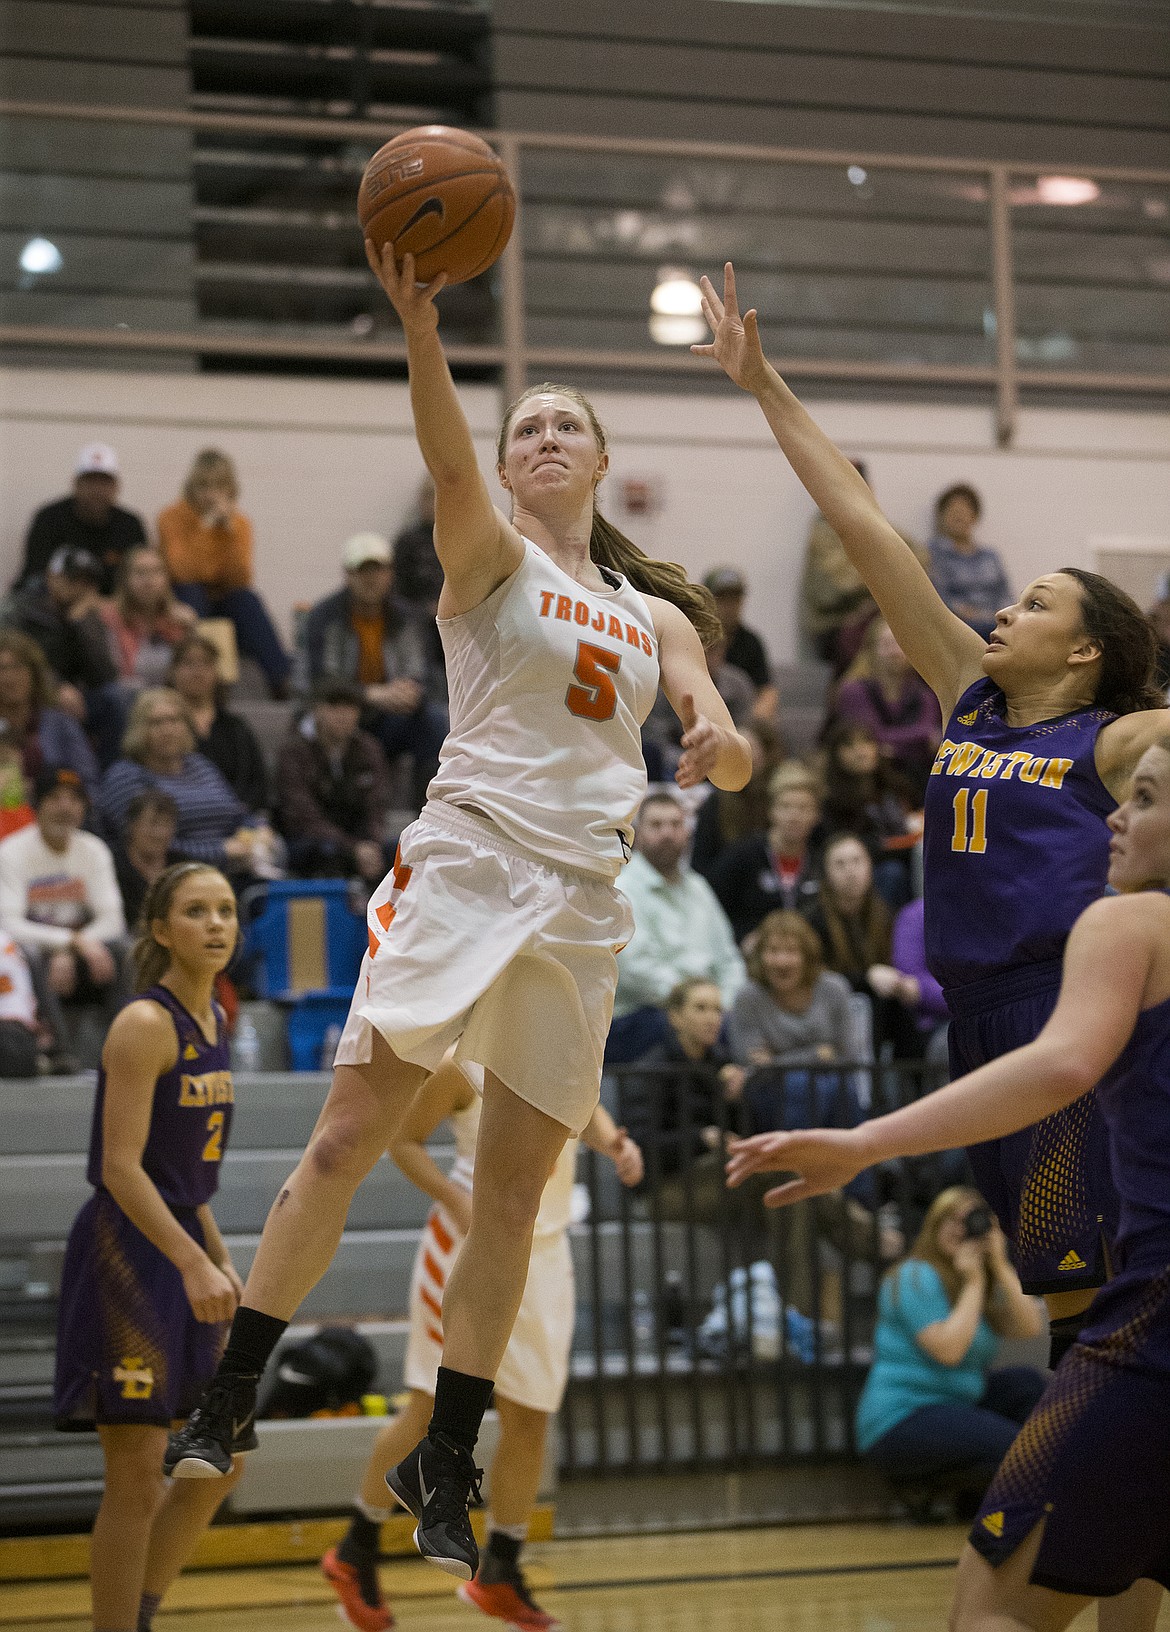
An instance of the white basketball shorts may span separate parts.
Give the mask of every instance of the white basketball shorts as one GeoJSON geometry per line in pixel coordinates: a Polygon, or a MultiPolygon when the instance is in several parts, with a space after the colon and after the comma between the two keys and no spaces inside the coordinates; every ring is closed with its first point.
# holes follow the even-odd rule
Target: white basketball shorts
{"type": "MultiPolygon", "coordinates": [[[[495,1378],[495,1390],[506,1399],[535,1410],[554,1414],[559,1408],[566,1386],[575,1315],[574,1273],[570,1248],[564,1231],[534,1239],[525,1290],[509,1342],[495,1378]]],[[[410,1328],[404,1371],[405,1386],[434,1396],[443,1345],[441,1310],[446,1282],[463,1240],[444,1208],[434,1205],[422,1235],[414,1266],[409,1304],[410,1328]]]]}
{"type": "Polygon", "coordinates": [[[550,864],[507,838],[487,820],[457,807],[432,802],[402,836],[397,864],[371,897],[368,910],[369,943],[334,1063],[364,1065],[372,1059],[372,1028],[377,1028],[397,1056],[433,1072],[454,1042],[457,1061],[478,1061],[520,1097],[579,1134],[598,1103],[604,1047],[612,1015],[617,972],[616,954],[634,933],[630,905],[606,878],[550,864]]]}

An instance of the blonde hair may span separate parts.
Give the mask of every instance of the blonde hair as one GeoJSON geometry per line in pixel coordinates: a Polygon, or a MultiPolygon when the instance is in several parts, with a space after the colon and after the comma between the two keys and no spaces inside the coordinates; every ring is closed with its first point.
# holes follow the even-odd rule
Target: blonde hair
{"type": "Polygon", "coordinates": [[[769,806],[773,805],[781,795],[794,791],[809,792],[819,803],[822,796],[821,781],[808,766],[798,759],[789,759],[780,764],[772,773],[767,786],[767,798],[769,806]]]}
{"type": "Polygon", "coordinates": [[[209,448],[198,453],[192,463],[183,488],[183,496],[190,504],[195,505],[194,491],[199,483],[208,482],[225,488],[233,502],[239,497],[239,484],[235,465],[231,458],[220,450],[209,448]]]}
{"type": "MultiPolygon", "coordinates": [[[[961,1203],[985,1206],[983,1195],[970,1186],[956,1185],[944,1189],[934,1200],[928,1209],[916,1238],[904,1260],[890,1272],[893,1301],[897,1303],[902,1272],[908,1264],[920,1262],[928,1264],[935,1270],[942,1283],[949,1303],[953,1306],[962,1292],[963,1280],[950,1258],[940,1249],[939,1236],[942,1226],[961,1203]]],[[[985,1293],[984,1316],[993,1330],[1003,1336],[1003,1317],[997,1305],[995,1279],[989,1263],[984,1265],[985,1293]]]]}
{"type": "Polygon", "coordinates": [[[188,861],[171,865],[151,885],[144,899],[132,953],[135,972],[135,988],[139,993],[156,984],[170,968],[172,955],[169,949],[156,940],[153,933],[153,924],[168,917],[179,886],[192,877],[204,873],[219,876],[230,890],[230,884],[218,868],[208,862],[188,861]]]}
{"type": "Polygon", "coordinates": [[[149,687],[139,692],[132,706],[122,741],[122,756],[144,765],[148,739],[149,716],[154,707],[161,702],[170,703],[180,712],[187,726],[191,740],[191,748],[193,752],[196,736],[193,719],[188,705],[178,692],[169,687],[149,687]]]}
{"type": "MultiPolygon", "coordinates": [[[[707,587],[690,582],[682,565],[649,557],[602,515],[595,494],[589,556],[597,565],[622,575],[639,591],[666,600],[679,608],[693,625],[705,648],[722,639],[722,626],[715,609],[714,599],[707,587]]],[[[509,426],[521,405],[534,396],[563,395],[578,405],[588,421],[600,454],[607,452],[607,435],[590,401],[575,387],[545,382],[525,390],[506,410],[500,429],[497,446],[497,463],[504,464],[509,426]]]]}

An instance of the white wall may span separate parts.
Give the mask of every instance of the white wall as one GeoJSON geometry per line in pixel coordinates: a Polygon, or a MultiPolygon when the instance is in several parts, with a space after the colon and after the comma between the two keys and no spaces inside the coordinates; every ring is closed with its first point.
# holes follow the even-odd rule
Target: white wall
{"type": "MultiPolygon", "coordinates": [[[[0,584],[16,573],[27,518],[37,506],[65,491],[78,447],[94,438],[115,444],[125,467],[124,502],[151,519],[177,495],[191,457],[202,446],[220,444],[239,462],[245,507],[256,524],[259,584],[286,630],[293,605],[312,600],[338,583],[338,548],[351,531],[372,528],[393,533],[408,515],[422,465],[411,433],[406,392],[402,385],[236,377],[12,369],[0,373],[0,584]]],[[[1017,584],[1059,564],[1091,566],[1103,542],[1120,538],[1170,557],[1170,414],[1045,408],[1025,411],[1013,450],[996,449],[990,414],[982,408],[820,402],[816,417],[849,453],[865,457],[880,500],[897,527],[925,537],[933,496],[952,480],[970,480],[984,495],[983,537],[1002,548],[1017,584]]],[[[740,564],[752,583],[747,619],[765,634],[778,660],[790,658],[796,650],[795,597],[812,506],[776,450],[758,410],[750,400],[613,391],[595,397],[613,443],[607,510],[646,550],[680,560],[695,574],[722,560],[740,564]],[[621,483],[636,476],[656,484],[663,502],[653,516],[626,516],[621,503],[621,483]]],[[[477,385],[462,392],[486,471],[492,466],[497,404],[494,390],[477,385]]]]}

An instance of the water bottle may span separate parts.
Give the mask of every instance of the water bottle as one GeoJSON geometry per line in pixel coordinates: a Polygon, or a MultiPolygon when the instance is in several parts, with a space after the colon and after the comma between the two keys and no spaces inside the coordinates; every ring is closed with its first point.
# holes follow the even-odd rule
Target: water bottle
{"type": "Polygon", "coordinates": [[[232,1060],[233,1068],[241,1072],[255,1073],[260,1069],[261,1049],[261,1039],[254,1021],[249,1013],[245,1010],[241,1012],[232,1046],[232,1060]]]}
{"type": "Polygon", "coordinates": [[[320,1069],[329,1073],[333,1069],[334,1061],[342,1030],[341,1026],[335,1022],[327,1027],[323,1037],[320,1060],[320,1069]]]}

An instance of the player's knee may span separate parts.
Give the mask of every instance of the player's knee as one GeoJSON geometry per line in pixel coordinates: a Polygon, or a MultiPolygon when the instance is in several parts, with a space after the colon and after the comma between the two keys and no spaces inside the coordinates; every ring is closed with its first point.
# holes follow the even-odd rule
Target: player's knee
{"type": "Polygon", "coordinates": [[[385,1145],[378,1128],[373,1125],[373,1119],[346,1113],[333,1116],[313,1134],[303,1160],[315,1177],[334,1183],[345,1180],[357,1185],[377,1159],[385,1145]]]}
{"type": "Polygon", "coordinates": [[[474,1206],[477,1221],[487,1226],[493,1238],[520,1241],[527,1239],[532,1233],[540,1203],[540,1192],[529,1195],[523,1187],[506,1187],[489,1191],[486,1196],[482,1189],[477,1191],[474,1206]]]}
{"type": "Polygon", "coordinates": [[[141,1516],[149,1517],[157,1508],[165,1495],[167,1484],[158,1457],[134,1456],[119,1456],[107,1460],[105,1471],[105,1486],[107,1494],[116,1501],[122,1511],[132,1509],[141,1516]]]}

